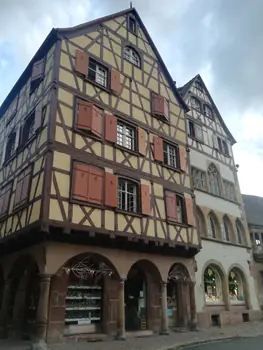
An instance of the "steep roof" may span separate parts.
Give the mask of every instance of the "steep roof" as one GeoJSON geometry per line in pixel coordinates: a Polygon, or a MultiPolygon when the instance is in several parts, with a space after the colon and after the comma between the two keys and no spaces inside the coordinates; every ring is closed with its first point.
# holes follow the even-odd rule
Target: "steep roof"
{"type": "Polygon", "coordinates": [[[130,13],[136,18],[144,32],[144,33],[161,65],[166,76],[170,84],[170,86],[182,107],[186,111],[190,110],[189,109],[182,96],[174,84],[173,80],[158,51],[150,36],[139,15],[135,8],[131,8],[109,15],[87,22],[83,24],[72,27],[66,28],[53,28],[28,65],[0,107],[0,119],[20,90],[29,78],[30,77],[33,64],[44,56],[56,41],[68,34],[72,34],[76,32],[84,30],[101,23],[115,18],[130,13]]]}
{"type": "Polygon", "coordinates": [[[213,106],[217,113],[217,115],[224,130],[226,134],[227,134],[232,145],[236,143],[236,141],[235,139],[227,127],[225,123],[210,94],[200,74],[198,74],[194,77],[184,85],[178,89],[183,98],[184,98],[189,90],[196,80],[200,80],[205,90],[205,91],[209,98],[213,106]]]}
{"type": "Polygon", "coordinates": [[[259,226],[263,226],[263,198],[261,197],[256,196],[252,195],[241,195],[243,196],[243,200],[245,207],[246,215],[248,224],[252,224],[259,226]]]}

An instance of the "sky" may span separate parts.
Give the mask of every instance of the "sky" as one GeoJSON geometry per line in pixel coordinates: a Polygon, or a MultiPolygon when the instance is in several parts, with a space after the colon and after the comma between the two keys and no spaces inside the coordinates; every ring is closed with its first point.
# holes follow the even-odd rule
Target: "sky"
{"type": "MultiPolygon", "coordinates": [[[[155,0],[134,0],[132,3],[139,13],[174,80],[181,86],[197,74],[201,75],[229,129],[238,142],[234,147],[235,163],[239,165],[238,174],[242,193],[263,196],[263,76],[261,72],[263,59],[262,20],[263,0],[162,0],[161,3],[155,0]]],[[[75,25],[128,8],[131,2],[127,0],[5,0],[0,0],[0,105],[46,36],[53,27],[66,27],[75,25]]]]}

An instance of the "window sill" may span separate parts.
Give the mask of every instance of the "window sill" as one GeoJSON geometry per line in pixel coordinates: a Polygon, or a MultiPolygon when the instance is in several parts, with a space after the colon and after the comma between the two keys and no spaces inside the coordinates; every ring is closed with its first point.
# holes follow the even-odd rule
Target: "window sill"
{"type": "Polygon", "coordinates": [[[163,122],[168,125],[171,125],[170,119],[169,121],[164,115],[159,115],[152,113],[151,115],[157,119],[163,122]]]}
{"type": "Polygon", "coordinates": [[[188,133],[188,137],[189,137],[195,141],[201,144],[205,144],[203,140],[197,138],[189,134],[188,133]]]}
{"type": "Polygon", "coordinates": [[[90,84],[94,85],[99,88],[110,94],[111,92],[111,90],[107,87],[100,84],[87,77],[84,78],[85,82],[89,82],[90,84]]]}
{"type": "Polygon", "coordinates": [[[27,140],[25,144],[19,146],[18,149],[18,153],[22,151],[27,147],[28,147],[29,144],[36,138],[37,134],[36,132],[29,140],[27,140]]]}
{"type": "Polygon", "coordinates": [[[226,154],[222,152],[218,149],[214,147],[212,148],[214,149],[219,153],[223,155],[228,158],[230,158],[230,155],[228,154],[226,154]]]}
{"type": "Polygon", "coordinates": [[[171,166],[164,163],[161,164],[164,166],[164,167],[179,173],[182,173],[182,170],[179,168],[175,168],[171,166]]]}
{"type": "Polygon", "coordinates": [[[128,215],[140,218],[144,217],[143,216],[141,213],[137,213],[129,211],[127,211],[117,208],[115,208],[115,211],[116,213],[128,215]]]}
{"type": "Polygon", "coordinates": [[[222,301],[217,301],[219,302],[213,301],[215,302],[211,301],[206,301],[206,305],[209,306],[225,306],[225,303],[222,301]]]}
{"type": "Polygon", "coordinates": [[[214,197],[219,198],[221,199],[235,204],[240,204],[236,201],[234,201],[226,198],[222,196],[219,196],[212,193],[207,190],[199,189],[201,188],[194,187],[194,191],[195,190],[202,192],[203,192],[214,197]]]}
{"type": "Polygon", "coordinates": [[[190,227],[189,226],[189,225],[185,223],[181,223],[176,221],[174,221],[167,219],[167,223],[170,224],[186,228],[190,227]]]}
{"type": "Polygon", "coordinates": [[[95,140],[96,141],[97,141],[101,142],[102,140],[102,136],[100,137],[94,134],[89,130],[80,129],[74,126],[74,128],[73,128],[76,133],[80,134],[85,137],[88,137],[95,140]]]}
{"type": "Polygon", "coordinates": [[[115,145],[116,149],[120,149],[119,150],[133,154],[133,155],[138,157],[140,156],[139,152],[135,151],[136,150],[131,150],[128,148],[122,147],[124,146],[118,145],[116,142],[115,145]]]}
{"type": "Polygon", "coordinates": [[[104,209],[103,205],[101,204],[92,203],[84,200],[81,200],[75,199],[71,197],[70,199],[70,203],[72,204],[76,204],[82,206],[92,207],[102,209],[104,209]]]}

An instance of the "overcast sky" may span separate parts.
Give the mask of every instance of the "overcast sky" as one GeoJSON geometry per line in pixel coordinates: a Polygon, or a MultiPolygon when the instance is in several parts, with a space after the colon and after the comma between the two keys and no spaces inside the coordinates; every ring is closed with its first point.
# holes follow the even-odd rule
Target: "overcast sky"
{"type": "MultiPolygon", "coordinates": [[[[238,173],[242,192],[248,194],[263,195],[263,86],[262,82],[263,42],[262,38],[263,24],[262,20],[263,0],[163,0],[159,2],[155,0],[134,0],[133,5],[138,11],[177,85],[181,86],[199,72],[201,74],[224,120],[237,141],[234,150],[236,163],[240,165],[238,173]]],[[[89,20],[128,8],[129,0],[0,0],[0,105],[52,27],[66,27],[82,23],[89,20]]]]}

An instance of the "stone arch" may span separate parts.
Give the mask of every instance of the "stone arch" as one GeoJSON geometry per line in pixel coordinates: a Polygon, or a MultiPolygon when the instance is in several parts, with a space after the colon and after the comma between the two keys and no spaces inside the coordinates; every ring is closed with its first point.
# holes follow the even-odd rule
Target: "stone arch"
{"type": "Polygon", "coordinates": [[[236,233],[237,243],[240,244],[244,244],[246,243],[246,239],[245,230],[243,225],[240,220],[241,219],[236,219],[235,223],[236,229],[236,233]]]}
{"type": "MultiPolygon", "coordinates": [[[[161,287],[162,277],[160,272],[157,266],[151,261],[147,259],[140,259],[133,263],[129,270],[125,284],[125,293],[126,313],[127,311],[126,320],[128,320],[135,316],[129,315],[128,314],[132,309],[132,305],[127,306],[129,302],[128,298],[129,290],[131,287],[133,282],[132,275],[133,274],[141,275],[141,283],[145,284],[142,288],[144,289],[145,296],[143,297],[145,305],[141,308],[139,313],[142,314],[141,322],[146,322],[146,327],[154,331],[159,331],[161,324],[161,317],[160,319],[161,311],[161,287]],[[143,278],[145,282],[142,283],[143,278]]],[[[128,326],[127,321],[125,326],[128,326]]]]}
{"type": "Polygon", "coordinates": [[[228,280],[226,272],[223,266],[219,261],[211,259],[212,260],[209,260],[204,264],[202,272],[202,285],[204,293],[204,302],[207,303],[206,297],[205,292],[206,294],[205,287],[205,276],[206,270],[210,267],[213,269],[215,269],[219,276],[221,280],[220,282],[221,284],[222,297],[222,301],[226,304],[224,305],[228,305],[228,280]]]}
{"type": "MultiPolygon", "coordinates": [[[[231,272],[232,271],[233,271],[237,273],[241,279],[243,286],[242,285],[243,290],[244,298],[243,302],[245,302],[248,309],[249,309],[251,304],[250,295],[250,291],[248,281],[245,273],[243,268],[240,264],[234,263],[235,264],[231,264],[227,272],[228,280],[231,272]]],[[[230,304],[231,302],[231,297],[230,292],[229,290],[230,304]]],[[[228,286],[229,288],[229,283],[228,286]]]]}
{"type": "Polygon", "coordinates": [[[201,237],[206,237],[207,235],[207,227],[205,217],[200,207],[198,206],[196,207],[197,219],[197,224],[200,236],[201,237]]]}
{"type": "Polygon", "coordinates": [[[222,238],[226,241],[228,241],[234,243],[235,243],[235,237],[232,223],[230,219],[227,214],[225,214],[222,219],[222,233],[224,234],[222,238]]]}
{"type": "Polygon", "coordinates": [[[210,211],[207,216],[207,229],[208,237],[210,238],[217,239],[221,239],[221,233],[220,224],[218,218],[214,212],[212,211],[210,211]]]}

